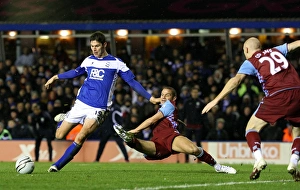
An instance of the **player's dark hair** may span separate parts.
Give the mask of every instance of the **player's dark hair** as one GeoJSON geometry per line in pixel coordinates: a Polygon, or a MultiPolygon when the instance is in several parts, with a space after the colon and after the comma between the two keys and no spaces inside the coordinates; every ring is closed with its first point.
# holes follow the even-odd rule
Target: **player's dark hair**
{"type": "Polygon", "coordinates": [[[106,42],[105,36],[102,32],[98,31],[94,33],[90,36],[90,41],[97,41],[103,44],[106,42]]]}

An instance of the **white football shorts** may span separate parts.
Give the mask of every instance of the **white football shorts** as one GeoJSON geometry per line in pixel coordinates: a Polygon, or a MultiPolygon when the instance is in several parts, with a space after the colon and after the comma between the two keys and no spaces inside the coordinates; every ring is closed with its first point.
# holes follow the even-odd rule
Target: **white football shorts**
{"type": "Polygon", "coordinates": [[[99,108],[92,107],[84,103],[79,100],[76,100],[73,107],[71,109],[67,114],[65,119],[67,122],[74,123],[79,123],[83,124],[85,118],[95,119],[98,120],[99,114],[99,113],[103,113],[107,111],[107,110],[99,108]]]}

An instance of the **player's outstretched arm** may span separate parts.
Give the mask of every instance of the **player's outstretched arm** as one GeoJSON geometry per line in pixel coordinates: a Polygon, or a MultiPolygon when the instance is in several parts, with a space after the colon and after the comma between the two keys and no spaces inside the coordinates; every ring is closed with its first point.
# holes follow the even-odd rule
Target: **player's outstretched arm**
{"type": "Polygon", "coordinates": [[[237,74],[237,75],[229,80],[226,84],[222,90],[217,96],[215,99],[210,102],[203,108],[202,113],[202,114],[206,113],[213,107],[222,99],[229,94],[232,90],[236,88],[246,76],[245,74],[237,74]]]}
{"type": "Polygon", "coordinates": [[[202,113],[202,114],[206,113],[214,107],[218,102],[218,100],[217,102],[215,98],[214,100],[210,102],[203,108],[202,113]]]}
{"type": "Polygon", "coordinates": [[[291,51],[299,47],[300,47],[300,40],[299,40],[292,42],[288,44],[288,51],[291,51]]]}
{"type": "Polygon", "coordinates": [[[164,117],[163,113],[160,111],[159,110],[156,114],[151,117],[147,119],[139,125],[139,126],[132,130],[128,131],[129,132],[135,134],[139,133],[139,132],[155,123],[159,120],[164,117]]]}
{"type": "Polygon", "coordinates": [[[49,79],[45,84],[46,85],[44,85],[46,89],[49,89],[52,83],[56,81],[58,79],[58,75],[55,75],[49,79]]]}

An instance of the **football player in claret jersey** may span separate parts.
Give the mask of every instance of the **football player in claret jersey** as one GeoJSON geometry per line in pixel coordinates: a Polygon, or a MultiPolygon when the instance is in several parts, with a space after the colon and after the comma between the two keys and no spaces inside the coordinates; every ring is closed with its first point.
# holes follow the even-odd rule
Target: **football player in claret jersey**
{"type": "Polygon", "coordinates": [[[134,129],[129,131],[125,131],[121,125],[117,124],[114,125],[114,128],[117,134],[132,148],[136,149],[136,150],[145,154],[145,158],[149,160],[159,160],[164,159],[174,154],[183,153],[195,156],[199,162],[204,162],[208,164],[214,168],[216,172],[232,174],[236,174],[236,170],[231,167],[219,164],[212,156],[201,147],[199,147],[186,137],[180,134],[177,129],[178,123],[178,111],[175,105],[175,103],[177,96],[175,89],[167,86],[162,89],[161,94],[161,106],[156,114],[142,122],[139,126],[134,129]],[[144,140],[134,137],[134,135],[149,127],[151,127],[152,131],[152,136],[151,140],[144,140]]]}
{"type": "Polygon", "coordinates": [[[71,70],[55,75],[46,82],[45,87],[48,90],[53,82],[59,79],[71,79],[86,74],[87,77],[78,92],[74,106],[71,109],[66,115],[63,115],[63,121],[56,131],[55,135],[57,139],[63,139],[73,127],[82,122],[84,123],[82,128],[75,138],[74,142],[70,145],[60,159],[53,164],[48,170],[48,172],[56,172],[60,170],[68,163],[72,160],[74,156],[78,153],[87,137],[101,125],[107,116],[112,103],[112,98],[117,78],[121,77],[125,82],[129,84],[131,88],[146,99],[155,104],[160,102],[160,98],[155,98],[150,95],[135,78],[134,75],[123,61],[107,53],[106,49],[107,43],[104,34],[100,32],[95,32],[90,37],[90,46],[93,54],[89,56],[81,63],[81,65],[75,69],[71,70]]]}
{"type": "Polygon", "coordinates": [[[300,145],[300,90],[300,80],[298,74],[295,69],[286,58],[287,53],[299,47],[300,45],[300,39],[291,43],[287,43],[268,49],[262,50],[260,41],[256,37],[251,37],[245,41],[243,48],[244,54],[247,60],[244,61],[236,75],[228,81],[220,93],[216,98],[206,105],[202,111],[202,114],[206,113],[213,107],[223,98],[234,89],[238,87],[241,82],[247,75],[256,76],[260,83],[265,94],[264,98],[263,98],[247,124],[245,134],[248,145],[253,154],[255,161],[252,173],[250,175],[250,180],[254,180],[260,177],[261,171],[266,168],[267,164],[263,157],[261,147],[261,140],[259,134],[260,130],[269,123],[273,124],[280,119],[284,119],[293,125],[293,137],[294,139],[292,144],[290,162],[287,169],[296,182],[300,180],[300,174],[297,168],[299,159],[300,145]]]}

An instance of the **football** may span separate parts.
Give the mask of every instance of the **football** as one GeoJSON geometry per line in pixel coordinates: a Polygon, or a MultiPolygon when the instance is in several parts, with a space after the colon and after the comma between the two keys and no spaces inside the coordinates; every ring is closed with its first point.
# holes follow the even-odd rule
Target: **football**
{"type": "Polygon", "coordinates": [[[18,173],[23,174],[31,174],[34,170],[34,166],[35,168],[34,161],[30,158],[32,157],[26,156],[21,156],[21,158],[20,156],[16,162],[15,168],[18,173]]]}

